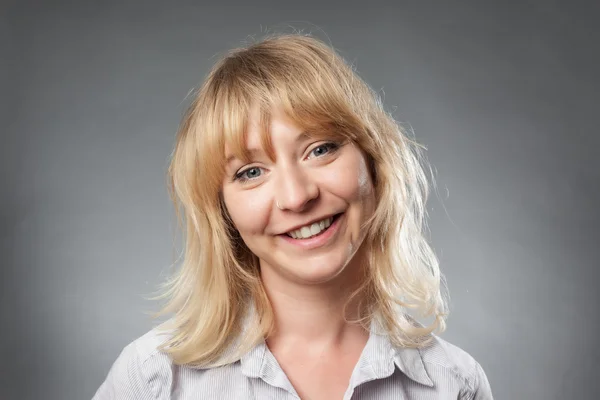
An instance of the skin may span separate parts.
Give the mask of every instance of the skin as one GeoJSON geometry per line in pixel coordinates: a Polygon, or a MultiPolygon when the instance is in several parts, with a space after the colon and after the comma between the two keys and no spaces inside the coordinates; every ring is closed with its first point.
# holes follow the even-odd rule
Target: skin
{"type": "MultiPolygon", "coordinates": [[[[352,143],[338,143],[338,148],[327,144],[332,140],[303,137],[301,128],[275,109],[272,114],[270,136],[277,159],[272,162],[262,148],[256,117],[250,121],[246,145],[248,149],[258,149],[248,165],[234,158],[228,165],[223,184],[223,196],[226,207],[234,224],[248,248],[260,259],[261,277],[275,313],[275,333],[267,339],[267,345],[302,398],[342,398],[351,374],[368,338],[368,333],[360,325],[349,323],[343,318],[343,307],[352,289],[358,285],[365,262],[363,245],[365,230],[360,227],[372,214],[375,207],[374,188],[363,152],[352,143]],[[288,243],[281,235],[293,228],[341,212],[338,232],[323,246],[313,249],[304,249],[288,243]],[[248,180],[234,179],[236,175],[248,180]]],[[[350,304],[349,315],[355,316],[354,304],[350,304]]],[[[231,155],[226,146],[225,157],[231,155]]]]}

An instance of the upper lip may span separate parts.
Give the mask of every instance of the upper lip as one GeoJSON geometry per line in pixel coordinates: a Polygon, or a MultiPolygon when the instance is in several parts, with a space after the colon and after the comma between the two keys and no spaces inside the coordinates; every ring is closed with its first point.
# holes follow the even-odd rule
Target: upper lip
{"type": "Polygon", "coordinates": [[[325,216],[317,217],[307,222],[299,224],[287,230],[282,234],[285,234],[294,231],[302,227],[311,225],[314,223],[322,221],[328,218],[334,217],[335,216],[339,214],[340,213],[334,213],[325,216]]]}

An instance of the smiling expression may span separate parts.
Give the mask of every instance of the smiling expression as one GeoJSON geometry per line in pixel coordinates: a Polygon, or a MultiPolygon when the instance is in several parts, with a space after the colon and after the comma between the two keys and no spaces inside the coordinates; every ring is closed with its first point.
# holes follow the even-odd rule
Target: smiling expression
{"type": "Polygon", "coordinates": [[[245,143],[251,155],[251,163],[245,163],[232,155],[229,146],[225,146],[225,156],[229,159],[222,188],[225,205],[232,222],[246,245],[259,259],[263,277],[269,275],[302,284],[315,284],[328,282],[350,270],[356,271],[362,261],[357,253],[364,239],[367,230],[363,226],[375,209],[375,198],[373,184],[363,152],[353,143],[325,137],[314,138],[308,135],[283,114],[273,109],[270,124],[270,139],[276,160],[271,160],[261,145],[261,133],[256,118],[250,120],[245,143]]]}

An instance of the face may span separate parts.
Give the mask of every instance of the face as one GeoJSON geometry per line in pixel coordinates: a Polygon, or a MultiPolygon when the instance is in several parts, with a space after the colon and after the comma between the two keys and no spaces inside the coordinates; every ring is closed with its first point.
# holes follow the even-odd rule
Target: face
{"type": "MultiPolygon", "coordinates": [[[[373,213],[375,200],[373,185],[365,157],[358,147],[351,143],[345,143],[325,138],[310,138],[302,134],[302,130],[281,113],[273,112],[271,122],[271,141],[277,161],[271,161],[261,145],[261,136],[256,119],[250,121],[246,146],[252,153],[251,162],[246,164],[234,158],[228,163],[223,184],[223,195],[226,207],[234,224],[248,248],[260,259],[261,274],[272,276],[302,284],[315,284],[324,283],[349,274],[361,267],[357,251],[363,242],[366,230],[360,228],[373,213]]],[[[229,158],[231,154],[227,146],[224,155],[229,158]]]]}

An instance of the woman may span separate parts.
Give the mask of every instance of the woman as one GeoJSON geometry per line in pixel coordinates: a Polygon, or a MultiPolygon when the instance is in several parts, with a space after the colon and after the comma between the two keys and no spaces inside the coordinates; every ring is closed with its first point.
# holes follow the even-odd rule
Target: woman
{"type": "Polygon", "coordinates": [[[470,355],[433,334],[444,331],[447,313],[437,261],[423,234],[427,184],[417,145],[408,138],[383,108],[376,95],[330,47],[313,38],[301,35],[279,35],[231,52],[213,67],[184,119],[170,166],[172,189],[186,223],[186,255],[181,270],[168,286],[169,303],[163,312],[174,314],[170,320],[127,346],[113,366],[94,399],[492,399],[486,374],[470,355]],[[409,315],[408,310],[420,317],[433,317],[427,327],[409,315]]]}

